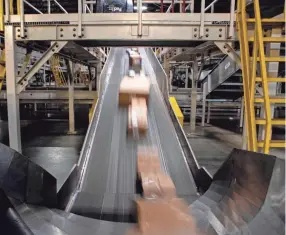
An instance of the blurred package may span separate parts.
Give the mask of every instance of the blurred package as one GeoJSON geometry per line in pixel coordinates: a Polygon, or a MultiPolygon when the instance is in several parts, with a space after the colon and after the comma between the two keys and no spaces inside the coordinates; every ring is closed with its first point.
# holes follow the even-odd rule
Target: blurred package
{"type": "Polygon", "coordinates": [[[131,104],[129,105],[128,112],[128,133],[131,133],[139,136],[140,135],[145,135],[147,131],[148,127],[148,122],[147,109],[146,98],[134,97],[132,98],[131,99],[131,104]]]}
{"type": "Polygon", "coordinates": [[[137,200],[138,220],[138,231],[134,230],[134,234],[155,235],[179,235],[196,234],[194,224],[192,217],[188,213],[188,207],[183,199],[174,198],[170,200],[155,199],[151,200],[143,200],[141,199],[137,200]]]}
{"type": "Polygon", "coordinates": [[[147,100],[149,95],[150,85],[149,79],[145,76],[135,75],[134,77],[130,77],[126,76],[122,79],[119,90],[119,105],[126,106],[127,106],[132,103],[131,102],[131,98],[134,97],[144,98],[147,100]]]}

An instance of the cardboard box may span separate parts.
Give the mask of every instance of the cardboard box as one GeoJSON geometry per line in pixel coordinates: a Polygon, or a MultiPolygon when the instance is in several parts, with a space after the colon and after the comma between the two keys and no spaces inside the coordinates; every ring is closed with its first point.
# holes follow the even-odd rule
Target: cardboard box
{"type": "Polygon", "coordinates": [[[150,173],[140,173],[142,185],[144,197],[145,198],[151,199],[160,198],[163,196],[162,193],[158,179],[157,174],[148,172],[150,173]]]}
{"type": "Polygon", "coordinates": [[[145,135],[147,131],[148,127],[148,123],[147,110],[146,100],[144,98],[140,98],[136,97],[131,99],[131,105],[129,105],[128,112],[128,133],[131,133],[137,135],[142,134],[140,135],[145,135]],[[136,133],[133,132],[138,132],[136,133]]]}
{"type": "Polygon", "coordinates": [[[163,173],[157,173],[157,176],[161,192],[162,197],[167,198],[175,198],[176,196],[176,189],[174,184],[171,178],[166,174],[162,172],[163,173]]]}
{"type": "Polygon", "coordinates": [[[192,233],[196,231],[195,230],[193,219],[188,213],[188,207],[186,203],[181,199],[176,198],[171,200],[143,200],[141,199],[137,200],[138,216],[138,226],[141,234],[156,235],[165,235],[196,234],[198,233],[192,233]]]}
{"type": "Polygon", "coordinates": [[[132,97],[138,97],[145,98],[147,103],[150,87],[150,82],[147,77],[143,76],[136,75],[135,77],[130,77],[126,76],[122,79],[119,90],[119,105],[126,106],[127,106],[132,103],[131,102],[132,97]]]}
{"type": "Polygon", "coordinates": [[[159,157],[157,148],[153,147],[153,148],[148,146],[148,147],[143,146],[139,146],[137,152],[137,168],[138,172],[161,172],[161,163],[159,157]]]}

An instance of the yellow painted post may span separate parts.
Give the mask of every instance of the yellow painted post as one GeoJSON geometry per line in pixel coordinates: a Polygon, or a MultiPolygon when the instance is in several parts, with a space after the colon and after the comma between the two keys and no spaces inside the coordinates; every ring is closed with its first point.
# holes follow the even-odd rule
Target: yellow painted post
{"type": "Polygon", "coordinates": [[[169,101],[173,110],[175,114],[178,119],[179,122],[182,127],[183,127],[184,122],[184,118],[183,113],[182,113],[180,108],[177,102],[175,97],[169,97],[169,101]]]}
{"type": "Polygon", "coordinates": [[[4,31],[4,0],[0,0],[0,31],[4,31]]]}
{"type": "Polygon", "coordinates": [[[10,14],[13,15],[14,14],[14,10],[13,5],[14,7],[13,0],[10,0],[9,2],[9,6],[10,14]]]}
{"type": "Polygon", "coordinates": [[[95,108],[97,104],[97,96],[94,100],[94,101],[92,105],[92,106],[89,111],[89,124],[91,122],[92,116],[95,108]]]}
{"type": "Polygon", "coordinates": [[[248,149],[251,151],[257,151],[257,145],[255,119],[254,107],[251,103],[250,92],[250,60],[248,40],[247,26],[246,4],[245,0],[238,0],[238,6],[237,19],[238,23],[239,39],[241,51],[241,63],[243,78],[243,86],[245,101],[245,114],[247,134],[248,144],[248,149]]]}
{"type": "Polygon", "coordinates": [[[271,131],[272,127],[271,122],[271,110],[270,106],[269,93],[267,77],[267,72],[265,56],[263,37],[262,25],[261,18],[259,2],[259,0],[254,0],[254,6],[256,25],[256,34],[258,45],[259,54],[260,62],[260,69],[262,81],[263,93],[265,112],[266,121],[265,130],[264,142],[263,151],[265,153],[269,153],[270,144],[271,138],[271,131]]]}
{"type": "Polygon", "coordinates": [[[17,15],[20,15],[21,10],[21,6],[20,1],[22,0],[17,0],[17,15]]]}

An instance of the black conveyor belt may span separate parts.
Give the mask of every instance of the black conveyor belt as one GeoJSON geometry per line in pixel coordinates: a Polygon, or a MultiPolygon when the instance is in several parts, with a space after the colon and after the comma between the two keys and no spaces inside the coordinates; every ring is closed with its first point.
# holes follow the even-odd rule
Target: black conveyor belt
{"type": "Polygon", "coordinates": [[[176,187],[178,195],[184,197],[188,198],[188,200],[195,199],[197,191],[190,171],[187,165],[185,157],[161,92],[156,80],[155,72],[147,59],[147,55],[144,49],[140,50],[143,60],[143,69],[145,74],[149,76],[151,83],[150,94],[148,108],[148,116],[149,128],[146,137],[134,142],[133,138],[127,136],[127,108],[118,107],[118,92],[121,79],[128,73],[128,56],[126,52],[126,48],[116,48],[111,50],[108,62],[101,77],[101,93],[95,115],[92,121],[90,132],[92,133],[88,142],[90,149],[86,155],[86,166],[82,180],[80,190],[75,197],[71,211],[77,213],[91,216],[97,218],[101,218],[105,214],[119,213],[128,214],[133,207],[132,200],[136,194],[136,169],[137,147],[138,144],[145,146],[155,146],[159,149],[159,153],[161,161],[161,166],[172,178],[176,187]],[[92,203],[96,197],[96,203],[92,203]]]}

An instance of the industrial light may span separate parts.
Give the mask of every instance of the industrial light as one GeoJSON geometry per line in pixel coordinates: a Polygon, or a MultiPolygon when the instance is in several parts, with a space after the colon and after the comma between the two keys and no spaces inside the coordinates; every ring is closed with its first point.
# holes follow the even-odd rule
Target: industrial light
{"type": "MultiPolygon", "coordinates": [[[[142,11],[147,10],[147,6],[142,5],[144,6],[142,6],[142,11]]],[[[134,10],[137,10],[137,6],[134,6],[134,10]]]]}

